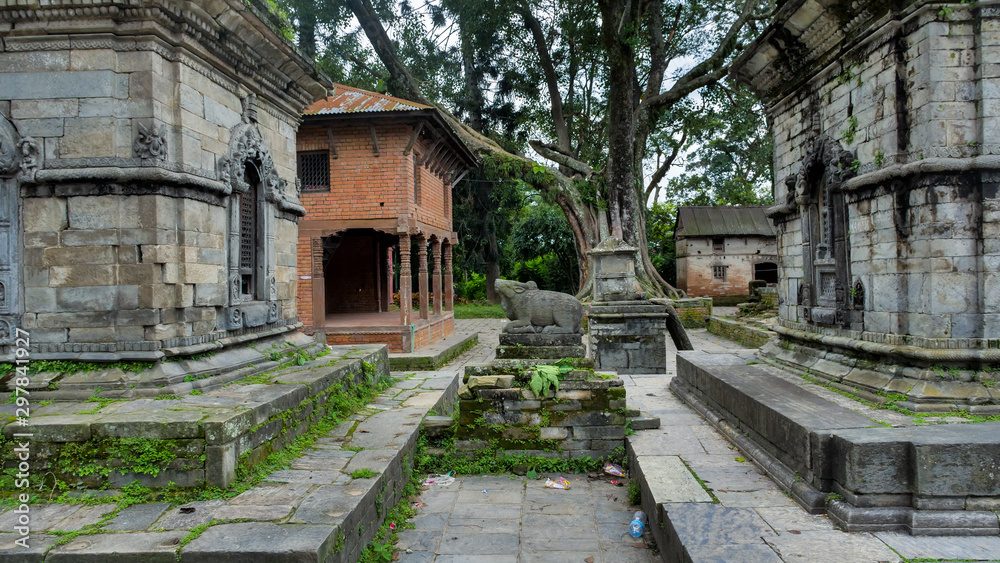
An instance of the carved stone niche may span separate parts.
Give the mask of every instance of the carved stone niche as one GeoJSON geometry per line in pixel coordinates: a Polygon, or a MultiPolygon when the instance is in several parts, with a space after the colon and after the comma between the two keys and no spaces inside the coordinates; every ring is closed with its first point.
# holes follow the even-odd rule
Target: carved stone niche
{"type": "Polygon", "coordinates": [[[280,317],[280,305],[277,299],[274,244],[275,238],[275,221],[287,182],[278,176],[268,147],[257,127],[256,99],[252,94],[244,100],[244,110],[242,122],[233,128],[226,155],[219,161],[219,178],[227,184],[229,193],[228,212],[228,305],[224,314],[219,316],[221,329],[232,330],[257,327],[278,321],[280,317]]]}
{"type": "Polygon", "coordinates": [[[38,142],[29,137],[21,137],[12,123],[0,114],[0,345],[11,345],[23,310],[20,282],[21,244],[21,232],[19,208],[20,183],[33,181],[41,160],[38,142]]]}
{"type": "Polygon", "coordinates": [[[852,165],[854,161],[854,154],[844,149],[837,140],[822,134],[809,147],[796,178],[795,187],[799,203],[794,210],[801,214],[803,242],[802,246],[804,275],[801,298],[801,304],[807,308],[809,322],[831,325],[848,326],[851,322],[849,292],[851,286],[850,251],[847,240],[848,216],[845,198],[841,187],[844,181],[853,176],[852,165]]]}

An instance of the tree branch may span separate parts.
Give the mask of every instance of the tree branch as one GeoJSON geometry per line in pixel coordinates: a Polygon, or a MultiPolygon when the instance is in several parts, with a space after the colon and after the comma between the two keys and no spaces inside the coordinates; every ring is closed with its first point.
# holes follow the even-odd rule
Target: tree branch
{"type": "Polygon", "coordinates": [[[676,158],[684,145],[688,134],[687,130],[684,130],[680,141],[674,145],[671,153],[653,174],[646,190],[646,194],[647,205],[651,192],[658,186],[676,158]]]}
{"type": "Polygon", "coordinates": [[[529,145],[542,156],[558,164],[581,174],[588,180],[595,173],[594,169],[585,163],[578,160],[566,151],[564,151],[559,147],[534,140],[530,140],[529,145]]]}
{"type": "Polygon", "coordinates": [[[551,103],[551,112],[557,135],[558,146],[565,151],[570,151],[570,143],[569,132],[563,112],[562,99],[558,84],[558,80],[541,25],[532,13],[529,5],[522,1],[518,6],[526,26],[531,32],[543,71],[551,103]]]}
{"type": "Polygon", "coordinates": [[[645,113],[649,115],[655,115],[658,110],[675,102],[702,87],[717,81],[723,77],[728,72],[728,65],[724,64],[725,59],[735,51],[739,35],[753,13],[754,9],[760,0],[746,0],[740,14],[730,27],[714,53],[682,76],[668,91],[646,98],[635,111],[635,115],[639,116],[645,113]]]}

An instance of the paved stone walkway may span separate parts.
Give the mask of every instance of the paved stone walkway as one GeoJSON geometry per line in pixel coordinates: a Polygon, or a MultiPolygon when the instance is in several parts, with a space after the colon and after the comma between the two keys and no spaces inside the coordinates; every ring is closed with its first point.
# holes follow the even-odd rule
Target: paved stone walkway
{"type": "Polygon", "coordinates": [[[586,475],[562,475],[571,482],[571,490],[545,489],[544,479],[535,480],[500,475],[460,477],[447,488],[431,484],[420,498],[426,504],[412,521],[415,529],[402,531],[397,547],[400,551],[400,561],[406,563],[509,563],[546,562],[651,563],[659,559],[642,541],[631,537],[626,530],[636,508],[628,506],[626,489],[602,480],[589,481],[586,475]]]}

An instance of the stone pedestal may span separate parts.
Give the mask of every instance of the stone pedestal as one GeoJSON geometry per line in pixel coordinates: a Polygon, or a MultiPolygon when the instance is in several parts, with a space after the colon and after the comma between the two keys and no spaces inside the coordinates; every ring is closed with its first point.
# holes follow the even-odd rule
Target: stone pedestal
{"type": "Polygon", "coordinates": [[[496,350],[496,357],[503,359],[573,358],[581,358],[586,356],[586,349],[582,341],[582,334],[516,334],[502,333],[500,337],[500,345],[496,350]]]}
{"type": "Polygon", "coordinates": [[[636,249],[617,239],[610,239],[589,252],[593,266],[594,300],[590,308],[589,321],[591,355],[598,369],[614,370],[620,373],[666,373],[666,359],[667,306],[654,303],[645,298],[635,278],[635,265],[636,249]]]}

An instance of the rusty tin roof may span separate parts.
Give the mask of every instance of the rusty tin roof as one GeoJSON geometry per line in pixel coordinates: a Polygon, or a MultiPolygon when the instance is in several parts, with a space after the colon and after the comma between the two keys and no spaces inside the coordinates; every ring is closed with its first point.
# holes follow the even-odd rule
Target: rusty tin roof
{"type": "Polygon", "coordinates": [[[762,236],[771,237],[775,236],[774,227],[765,214],[766,206],[680,206],[677,212],[677,220],[675,228],[675,236],[680,237],[713,236],[762,236]]]}
{"type": "Polygon", "coordinates": [[[431,106],[338,84],[334,84],[330,96],[315,103],[305,110],[304,115],[318,115],[377,112],[406,111],[433,109],[431,106]]]}

